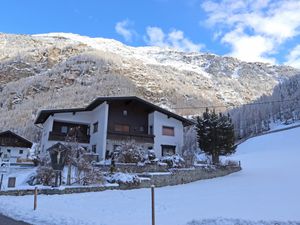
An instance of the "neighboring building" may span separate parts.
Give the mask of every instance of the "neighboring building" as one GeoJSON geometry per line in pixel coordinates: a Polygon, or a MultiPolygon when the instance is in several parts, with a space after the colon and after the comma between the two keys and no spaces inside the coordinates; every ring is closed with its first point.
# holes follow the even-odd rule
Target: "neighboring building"
{"type": "Polygon", "coordinates": [[[144,148],[149,149],[154,149],[158,157],[171,154],[180,153],[183,143],[183,127],[194,124],[191,121],[137,97],[133,96],[128,97],[100,97],[95,100],[85,108],[41,110],[36,119],[35,124],[42,124],[43,130],[41,140],[41,151],[44,152],[56,143],[65,141],[70,129],[77,127],[79,131],[77,134],[77,142],[84,147],[99,155],[100,160],[104,158],[119,147],[123,142],[133,140],[144,148]]]}
{"type": "Polygon", "coordinates": [[[22,160],[23,159],[27,159],[29,155],[30,151],[30,149],[32,146],[32,142],[16,134],[11,131],[0,132],[0,158],[3,159],[8,159],[12,163],[16,163],[18,159],[22,160]]]}

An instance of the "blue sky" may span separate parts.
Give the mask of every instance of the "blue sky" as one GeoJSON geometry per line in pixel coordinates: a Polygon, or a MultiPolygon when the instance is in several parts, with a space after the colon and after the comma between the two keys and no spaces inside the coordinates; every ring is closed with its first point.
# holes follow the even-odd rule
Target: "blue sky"
{"type": "Polygon", "coordinates": [[[69,32],[94,37],[112,38],[133,46],[155,45],[165,47],[172,47],[185,51],[193,51],[210,52],[221,55],[230,55],[246,61],[258,61],[292,65],[300,68],[300,37],[299,33],[300,23],[300,0],[160,0],[111,0],[107,1],[93,0],[53,0],[49,1],[33,0],[10,0],[1,2],[0,17],[0,32],[23,34],[32,34],[54,32],[69,32]]]}

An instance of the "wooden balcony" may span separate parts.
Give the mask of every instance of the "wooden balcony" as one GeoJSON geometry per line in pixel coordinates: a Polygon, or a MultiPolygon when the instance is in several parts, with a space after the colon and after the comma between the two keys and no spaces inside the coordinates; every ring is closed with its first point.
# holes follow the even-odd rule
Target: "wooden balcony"
{"type": "MultiPolygon", "coordinates": [[[[54,132],[50,132],[49,135],[49,136],[48,140],[51,141],[66,141],[66,134],[54,132]]],[[[86,135],[88,136],[78,136],[76,137],[79,144],[80,143],[89,143],[90,141],[90,135],[86,135]]]]}
{"type": "Polygon", "coordinates": [[[107,135],[107,139],[118,140],[134,140],[137,142],[150,143],[154,143],[154,135],[139,133],[134,133],[130,132],[128,133],[112,131],[108,131],[107,135]]]}

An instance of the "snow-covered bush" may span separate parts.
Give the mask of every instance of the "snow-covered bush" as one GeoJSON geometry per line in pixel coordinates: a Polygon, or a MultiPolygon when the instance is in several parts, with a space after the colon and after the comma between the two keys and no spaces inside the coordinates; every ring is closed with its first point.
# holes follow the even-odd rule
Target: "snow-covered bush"
{"type": "Polygon", "coordinates": [[[91,169],[87,171],[85,171],[82,181],[83,185],[98,184],[103,184],[105,181],[103,174],[99,168],[91,167],[91,169]]]}
{"type": "Polygon", "coordinates": [[[152,149],[148,149],[150,150],[143,151],[143,158],[142,162],[139,163],[139,165],[152,164],[157,164],[158,160],[158,158],[156,158],[156,155],[154,150],[152,149]]]}
{"type": "Polygon", "coordinates": [[[202,152],[198,152],[197,154],[196,152],[195,158],[196,164],[212,164],[211,157],[202,152]]]}
{"type": "Polygon", "coordinates": [[[136,185],[140,184],[141,180],[140,179],[137,175],[135,175],[124,173],[119,172],[117,173],[111,174],[107,174],[106,177],[107,182],[112,183],[124,184],[129,185],[136,185]]]}
{"type": "Polygon", "coordinates": [[[239,162],[237,161],[226,159],[228,160],[226,160],[223,162],[221,162],[221,166],[234,167],[239,167],[239,162]]]}
{"type": "Polygon", "coordinates": [[[167,163],[168,167],[173,168],[180,168],[185,166],[185,162],[183,158],[180,155],[176,154],[174,155],[168,156],[164,156],[160,158],[160,162],[165,163],[167,163]]]}
{"type": "Polygon", "coordinates": [[[147,160],[151,161],[155,161],[156,159],[156,155],[154,150],[152,149],[150,150],[148,150],[147,153],[147,160]]]}
{"type": "Polygon", "coordinates": [[[134,142],[129,142],[131,143],[126,143],[122,144],[119,148],[119,153],[117,157],[117,162],[126,163],[137,163],[142,161],[143,159],[143,150],[137,146],[134,142]]]}
{"type": "Polygon", "coordinates": [[[196,158],[196,154],[198,149],[197,137],[197,133],[195,127],[195,126],[184,127],[184,143],[182,149],[182,155],[185,161],[185,164],[188,166],[192,166],[194,163],[196,158]]]}
{"type": "Polygon", "coordinates": [[[55,181],[55,171],[52,169],[51,164],[50,157],[47,155],[41,158],[39,167],[37,169],[37,173],[35,179],[31,177],[31,181],[30,181],[32,185],[37,184],[42,184],[46,186],[49,186],[54,185],[55,181]]]}

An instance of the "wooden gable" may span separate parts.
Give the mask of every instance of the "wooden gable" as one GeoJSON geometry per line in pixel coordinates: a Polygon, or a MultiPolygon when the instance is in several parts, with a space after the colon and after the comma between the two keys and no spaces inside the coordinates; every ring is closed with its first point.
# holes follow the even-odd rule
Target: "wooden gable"
{"type": "Polygon", "coordinates": [[[10,131],[6,131],[1,133],[0,134],[0,146],[18,147],[31,148],[33,143],[24,138],[10,131]]]}

